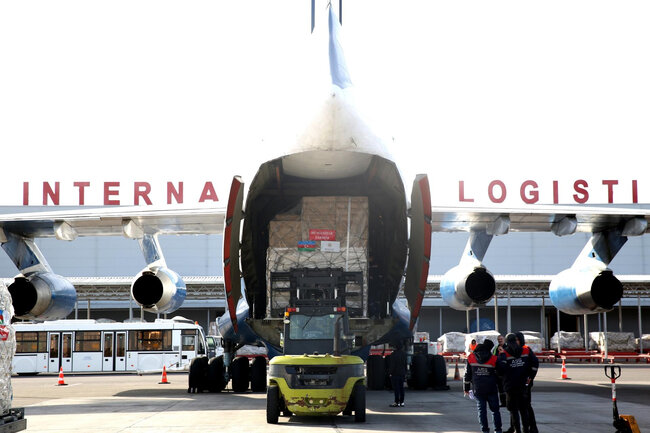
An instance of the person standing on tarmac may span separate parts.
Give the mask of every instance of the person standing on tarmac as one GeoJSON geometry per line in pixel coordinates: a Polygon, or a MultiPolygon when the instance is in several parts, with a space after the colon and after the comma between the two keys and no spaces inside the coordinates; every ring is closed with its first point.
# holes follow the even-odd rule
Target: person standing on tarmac
{"type": "Polygon", "coordinates": [[[510,412],[512,427],[516,433],[530,433],[530,429],[528,413],[528,406],[526,396],[526,388],[536,375],[537,371],[532,369],[531,362],[529,355],[530,351],[527,347],[523,348],[518,344],[516,335],[511,333],[507,335],[505,341],[504,352],[499,355],[497,365],[497,372],[504,377],[504,388],[507,398],[507,407],[510,412]]]}
{"type": "MultiPolygon", "coordinates": [[[[538,433],[534,412],[532,406],[532,396],[531,396],[534,380],[533,382],[532,378],[526,389],[525,395],[527,404],[527,411],[529,420],[530,430],[529,428],[530,433],[538,433]]],[[[531,368],[536,374],[538,370],[539,365],[539,361],[534,353],[525,343],[525,338],[522,332],[515,332],[519,345],[523,348],[528,348],[529,352],[528,356],[531,364],[531,368]]],[[[511,425],[511,428],[515,427],[511,425]]]]}
{"type": "MultiPolygon", "coordinates": [[[[503,386],[503,377],[498,375],[498,380],[497,384],[499,393],[500,407],[506,407],[506,395],[503,386]]],[[[497,340],[497,345],[492,349],[492,354],[497,356],[504,351],[503,347],[505,342],[503,335],[498,335],[497,340]]]]}
{"type": "Polygon", "coordinates": [[[404,407],[404,398],[405,394],[404,387],[404,383],[406,375],[407,363],[407,356],[400,343],[398,343],[395,348],[390,357],[389,373],[391,378],[391,382],[394,392],[394,396],[395,398],[394,403],[390,404],[391,407],[404,407]]]}
{"type": "Polygon", "coordinates": [[[497,357],[491,353],[493,342],[487,339],[485,342],[476,346],[473,352],[469,354],[465,370],[464,383],[464,395],[469,396],[470,387],[473,389],[474,397],[477,403],[478,417],[482,432],[490,432],[487,417],[486,404],[492,413],[495,433],[501,433],[502,429],[502,422],[499,407],[499,398],[497,384],[498,379],[496,373],[497,357]]]}

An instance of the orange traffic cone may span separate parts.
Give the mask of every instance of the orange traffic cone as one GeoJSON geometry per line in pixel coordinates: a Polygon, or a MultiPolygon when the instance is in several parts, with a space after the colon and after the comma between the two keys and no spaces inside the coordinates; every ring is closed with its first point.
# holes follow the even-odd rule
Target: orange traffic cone
{"type": "Polygon", "coordinates": [[[561,375],[561,380],[564,380],[571,379],[567,377],[567,372],[565,364],[565,360],[563,358],[562,362],[561,375]]]}
{"type": "Polygon", "coordinates": [[[166,368],[164,365],[163,368],[161,382],[158,383],[161,384],[170,384],[170,383],[167,379],[166,368]]]}
{"type": "Polygon", "coordinates": [[[461,379],[459,371],[458,362],[458,360],[456,360],[455,371],[454,376],[454,380],[456,381],[460,381],[461,379]]]}
{"type": "Polygon", "coordinates": [[[61,366],[58,378],[58,382],[57,386],[63,386],[67,385],[64,381],[64,374],[62,368],[61,366]]]}

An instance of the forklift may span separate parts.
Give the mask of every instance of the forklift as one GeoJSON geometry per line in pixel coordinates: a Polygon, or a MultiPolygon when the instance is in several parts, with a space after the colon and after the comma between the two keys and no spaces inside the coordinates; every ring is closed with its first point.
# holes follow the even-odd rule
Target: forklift
{"type": "Polygon", "coordinates": [[[350,354],[354,347],[354,336],[349,334],[349,319],[345,299],[345,287],[349,283],[361,284],[362,272],[346,272],[341,268],[314,269],[303,268],[275,274],[273,278],[285,278],[290,282],[290,301],[284,313],[282,341],[283,355],[274,357],[269,364],[269,385],[267,389],[267,422],[273,424],[278,422],[280,414],[284,416],[330,416],[339,414],[354,415],[355,422],[365,422],[366,406],[366,395],[364,361],[359,357],[350,354]]]}

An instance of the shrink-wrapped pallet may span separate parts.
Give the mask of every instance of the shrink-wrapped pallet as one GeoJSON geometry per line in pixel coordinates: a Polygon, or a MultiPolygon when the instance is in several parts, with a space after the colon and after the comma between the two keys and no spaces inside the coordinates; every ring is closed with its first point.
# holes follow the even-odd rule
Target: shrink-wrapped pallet
{"type": "Polygon", "coordinates": [[[466,349],[465,342],[465,338],[466,334],[458,332],[448,332],[439,337],[437,340],[441,352],[464,352],[466,349]]]}
{"type": "Polygon", "coordinates": [[[494,330],[490,330],[488,331],[483,331],[465,334],[465,346],[464,351],[468,352],[470,345],[472,340],[476,340],[476,344],[483,344],[487,339],[491,340],[494,344],[495,347],[498,344],[497,339],[500,334],[494,330]]]}
{"type": "Polygon", "coordinates": [[[525,340],[525,344],[535,353],[542,351],[544,346],[544,341],[541,336],[541,332],[531,331],[521,331],[524,336],[525,340]]]}
{"type": "Polygon", "coordinates": [[[619,332],[589,332],[590,341],[594,342],[597,349],[604,353],[606,343],[607,345],[607,350],[610,352],[633,352],[637,350],[634,334],[633,333],[619,332]],[[605,343],[605,333],[607,336],[607,342],[605,343]]]}
{"type": "Polygon", "coordinates": [[[350,284],[346,287],[346,304],[352,316],[367,316],[368,258],[368,197],[324,196],[322,197],[303,197],[299,204],[288,212],[276,215],[269,225],[269,246],[266,259],[267,307],[267,317],[277,317],[289,304],[290,294],[288,282],[277,282],[272,284],[272,273],[277,272],[287,272],[292,269],[307,268],[339,268],[351,272],[361,272],[364,285],[350,284]]]}
{"type": "Polygon", "coordinates": [[[650,334],[643,334],[641,338],[642,339],[636,338],[635,341],[637,348],[641,348],[640,344],[642,343],[642,347],[644,351],[646,351],[650,349],[650,334]]]}
{"type": "MultiPolygon", "coordinates": [[[[584,349],[584,339],[581,333],[577,332],[571,332],[561,331],[560,338],[560,349],[584,349]]],[[[558,331],[551,337],[550,344],[553,349],[557,349],[558,341],[558,331]]]]}
{"type": "Polygon", "coordinates": [[[542,351],[543,349],[544,343],[542,339],[534,336],[526,336],[525,334],[525,343],[534,353],[538,353],[542,351]]]}
{"type": "Polygon", "coordinates": [[[0,280],[0,416],[6,414],[10,409],[13,396],[11,380],[12,362],[16,347],[15,331],[11,325],[11,320],[13,316],[13,309],[11,296],[4,284],[0,280]]]}
{"type": "Polygon", "coordinates": [[[340,241],[342,249],[348,245],[348,234],[349,236],[349,246],[355,248],[368,248],[368,202],[367,197],[332,196],[334,197],[304,197],[302,201],[302,240],[308,240],[310,236],[310,230],[336,230],[336,241],[340,241]]]}
{"type": "Polygon", "coordinates": [[[520,332],[526,337],[526,340],[528,337],[532,337],[541,339],[542,337],[541,333],[536,331],[529,331],[525,330],[520,332]]]}

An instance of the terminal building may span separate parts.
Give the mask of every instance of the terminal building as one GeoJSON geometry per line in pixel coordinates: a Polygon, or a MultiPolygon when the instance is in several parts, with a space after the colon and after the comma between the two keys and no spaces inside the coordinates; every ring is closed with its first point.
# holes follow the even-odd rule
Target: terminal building
{"type": "MultiPolygon", "coordinates": [[[[443,303],[438,291],[438,283],[443,274],[458,263],[468,238],[467,233],[434,233],[427,291],[417,330],[429,332],[432,340],[449,331],[467,332],[468,323],[472,331],[476,330],[477,318],[481,330],[496,329],[503,334],[510,330],[527,330],[541,332],[546,341],[557,329],[558,320],[562,331],[584,331],[584,317],[559,314],[548,298],[548,286],[552,276],[571,266],[589,238],[589,234],[578,233],[560,238],[550,233],[512,233],[494,238],[483,263],[495,275],[498,294],[486,306],[468,313],[451,309],[443,303]]],[[[146,265],[137,241],[119,237],[83,237],[70,242],[53,239],[36,239],[37,243],[54,272],[69,279],[77,289],[78,303],[69,318],[107,318],[120,321],[124,319],[142,317],[148,321],[155,319],[155,314],[144,312],[130,299],[130,285],[133,278],[146,265]]],[[[180,236],[160,236],[159,240],[168,266],[182,276],[187,285],[187,297],[182,307],[171,315],[180,315],[197,321],[208,331],[210,323],[223,314],[225,305],[223,284],[222,239],[221,235],[184,235],[180,236]]],[[[617,332],[650,333],[650,238],[646,236],[631,237],[609,266],[624,285],[622,301],[610,313],[588,315],[587,331],[607,330],[617,332]]],[[[0,276],[8,286],[18,271],[6,254],[0,254],[0,276]]]]}

